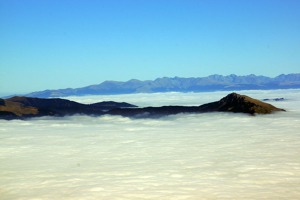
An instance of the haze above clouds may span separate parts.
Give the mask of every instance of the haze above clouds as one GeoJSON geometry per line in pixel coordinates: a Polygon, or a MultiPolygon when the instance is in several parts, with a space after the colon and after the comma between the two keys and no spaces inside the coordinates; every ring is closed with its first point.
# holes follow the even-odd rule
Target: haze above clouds
{"type": "MultiPolygon", "coordinates": [[[[300,196],[299,184],[300,180],[300,90],[279,91],[243,91],[243,93],[262,98],[285,97],[287,101],[272,103],[289,111],[270,115],[260,115],[253,117],[243,114],[221,113],[215,113],[192,115],[176,115],[158,119],[133,119],[116,116],[105,116],[99,117],[77,116],[61,118],[40,118],[24,121],[15,120],[11,121],[0,121],[0,134],[1,138],[0,151],[0,196],[4,199],[128,199],[257,199],[294,199],[300,196]]],[[[162,94],[147,94],[108,96],[99,97],[81,97],[83,102],[92,102],[96,100],[104,100],[110,97],[138,103],[137,97],[142,97],[140,105],[161,105],[161,99],[165,99],[164,104],[192,104],[213,99],[217,100],[225,94],[216,92],[210,95],[205,93],[189,94],[174,93],[162,94]]]]}

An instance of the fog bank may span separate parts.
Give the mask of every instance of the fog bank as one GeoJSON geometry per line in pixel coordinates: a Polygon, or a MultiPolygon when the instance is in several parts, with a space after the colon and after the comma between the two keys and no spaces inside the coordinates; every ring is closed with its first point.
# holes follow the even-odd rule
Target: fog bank
{"type": "MultiPolygon", "coordinates": [[[[8,121],[0,120],[0,199],[41,199],[45,200],[60,199],[103,199],[107,200],[122,199],[190,199],[196,200],[203,199],[297,199],[300,195],[300,94],[299,90],[281,90],[279,91],[247,91],[239,92],[259,99],[283,97],[288,101],[270,102],[289,111],[268,115],[260,115],[253,117],[242,114],[222,113],[192,114],[186,115],[182,114],[156,119],[133,119],[116,116],[105,116],[99,117],[77,116],[58,118],[45,117],[24,121],[16,120],[8,121]]],[[[190,93],[186,94],[178,93],[81,97],[80,102],[90,102],[106,100],[124,101],[140,105],[189,105],[200,104],[220,99],[228,93],[215,93],[190,93]]]]}

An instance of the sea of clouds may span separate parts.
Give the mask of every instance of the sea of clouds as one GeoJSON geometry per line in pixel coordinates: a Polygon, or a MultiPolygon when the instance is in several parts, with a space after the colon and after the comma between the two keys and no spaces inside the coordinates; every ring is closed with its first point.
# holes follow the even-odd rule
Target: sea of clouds
{"type": "MultiPolygon", "coordinates": [[[[126,199],[131,200],[146,199],[187,200],[213,199],[298,199],[300,195],[300,90],[273,90],[271,91],[244,91],[238,92],[259,99],[284,97],[286,101],[270,101],[273,105],[288,110],[268,115],[251,116],[244,114],[223,113],[183,114],[154,119],[134,119],[108,115],[99,117],[75,116],[60,118],[44,117],[25,121],[15,120],[10,121],[0,120],[0,199],[35,200],[109,200],[126,199]]],[[[127,102],[140,106],[185,105],[197,105],[219,100],[229,92],[212,92],[210,93],[165,93],[98,96],[69,97],[69,99],[84,103],[91,103],[110,100],[127,102]]]]}

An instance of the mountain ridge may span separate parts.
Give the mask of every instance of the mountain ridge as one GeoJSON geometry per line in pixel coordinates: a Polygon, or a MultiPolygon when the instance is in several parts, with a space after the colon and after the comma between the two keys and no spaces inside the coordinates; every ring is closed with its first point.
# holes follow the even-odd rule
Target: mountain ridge
{"type": "Polygon", "coordinates": [[[18,96],[5,99],[0,99],[0,118],[9,119],[34,117],[49,116],[62,116],[78,114],[91,115],[100,115],[104,114],[108,110],[119,108],[136,108],[137,106],[127,103],[123,102],[105,101],[97,103],[91,104],[84,104],[69,100],[65,99],[57,98],[41,98],[18,96]]]}
{"type": "Polygon", "coordinates": [[[205,104],[198,106],[172,106],[150,107],[143,107],[141,108],[124,102],[120,103],[111,101],[107,102],[102,102],[91,104],[83,104],[64,99],[54,98],[47,99],[27,97],[14,97],[6,99],[0,99],[0,119],[5,119],[9,120],[14,119],[24,119],[33,117],[52,116],[62,116],[78,114],[96,116],[107,115],[117,115],[127,117],[144,118],[151,117],[159,117],[183,113],[196,113],[219,112],[247,113],[252,115],[257,114],[269,114],[275,111],[286,111],[283,109],[277,108],[272,105],[253,98],[235,93],[231,93],[224,97],[218,101],[205,104]]]}
{"type": "Polygon", "coordinates": [[[154,80],[147,80],[143,81],[136,79],[132,79],[128,81],[105,81],[101,83],[78,88],[71,88],[52,90],[48,90],[33,92],[23,96],[32,97],[47,98],[71,96],[96,95],[106,95],[121,94],[142,93],[169,92],[201,92],[216,91],[249,90],[257,89],[261,90],[276,89],[291,89],[300,88],[300,73],[295,73],[293,74],[282,74],[273,78],[265,76],[258,76],[253,74],[242,76],[240,76],[233,74],[226,76],[216,74],[205,77],[193,77],[189,78],[175,77],[171,78],[167,77],[158,78],[154,80]]]}

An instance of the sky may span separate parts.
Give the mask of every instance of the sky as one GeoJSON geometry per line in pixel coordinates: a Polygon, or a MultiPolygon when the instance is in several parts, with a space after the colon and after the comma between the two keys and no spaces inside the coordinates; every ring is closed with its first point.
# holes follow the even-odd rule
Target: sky
{"type": "Polygon", "coordinates": [[[144,0],[42,0],[0,0],[0,94],[24,93],[48,89],[74,88],[100,83],[106,80],[125,81],[131,79],[149,80],[161,77],[200,77],[215,74],[227,75],[231,74],[244,75],[250,74],[263,75],[274,77],[283,73],[298,73],[300,68],[300,1],[296,0],[144,0]]]}

